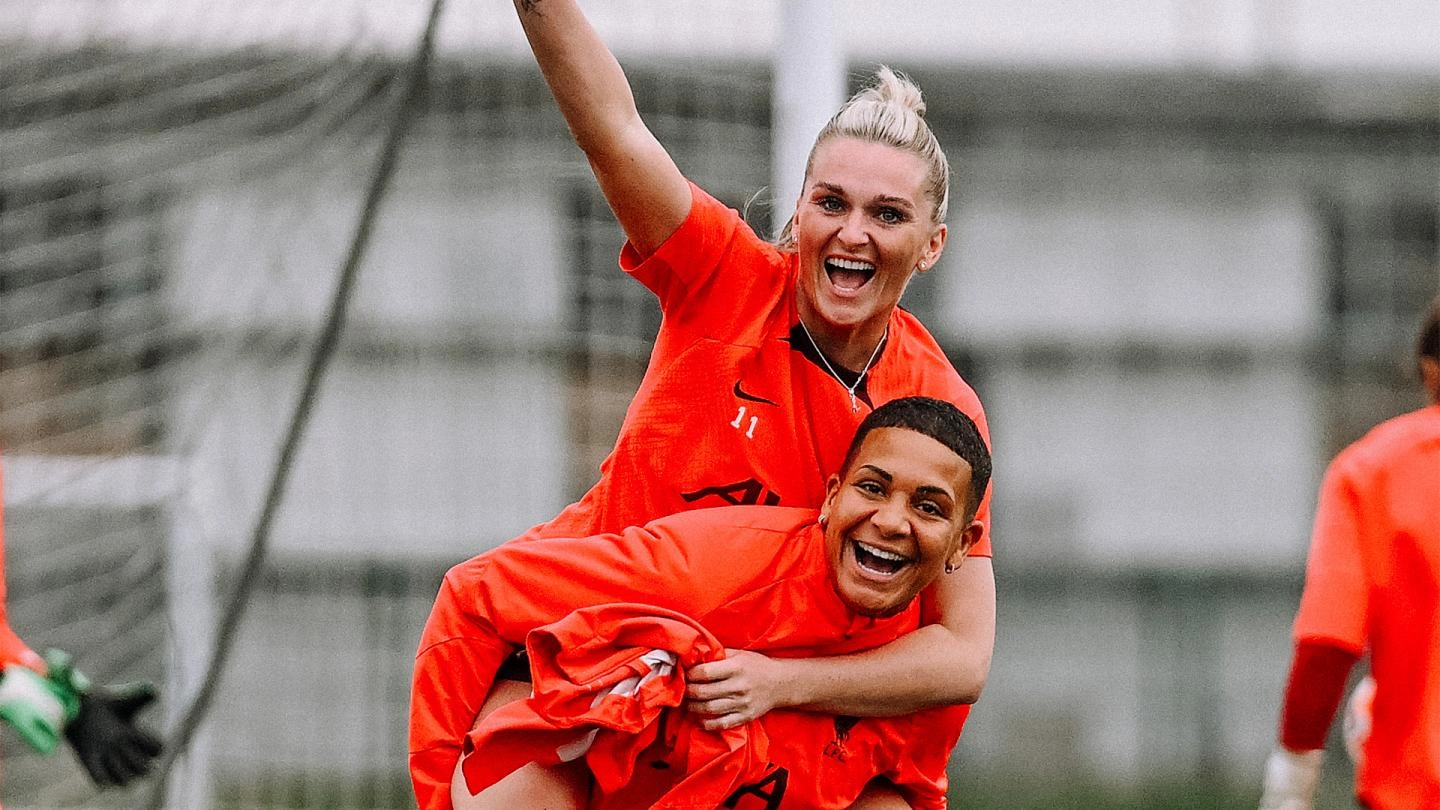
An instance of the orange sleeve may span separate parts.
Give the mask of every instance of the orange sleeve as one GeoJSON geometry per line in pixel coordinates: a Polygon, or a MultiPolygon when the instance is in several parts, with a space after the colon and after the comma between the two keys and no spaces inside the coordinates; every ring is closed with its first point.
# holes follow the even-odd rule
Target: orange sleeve
{"type": "Polygon", "coordinates": [[[484,619],[468,611],[453,568],[443,582],[423,632],[412,675],[409,722],[409,768],[419,810],[449,810],[451,780],[464,736],[476,718],[500,666],[511,649],[484,619]]]}
{"type": "Polygon", "coordinates": [[[579,538],[548,538],[505,544],[491,552],[483,581],[477,581],[469,596],[474,607],[491,622],[502,639],[520,645],[531,629],[556,621],[580,607],[616,602],[639,602],[693,616],[702,616],[730,599],[748,584],[764,576],[781,547],[767,538],[756,541],[754,532],[691,513],[681,513],[618,533],[579,538]]]}
{"type": "Polygon", "coordinates": [[[1322,639],[1358,653],[1365,648],[1371,579],[1366,566],[1366,528],[1363,485],[1352,472],[1348,455],[1342,454],[1329,468],[1322,483],[1307,565],[1305,584],[1293,630],[1295,640],[1322,639]]]}
{"type": "Polygon", "coordinates": [[[702,286],[719,271],[740,222],[739,216],[692,182],[691,186],[692,200],[691,211],[679,228],[649,256],[642,256],[627,240],[618,259],[621,269],[639,281],[658,296],[663,309],[668,312],[674,303],[695,289],[702,286]]]}
{"type": "Polygon", "coordinates": [[[1348,675],[1359,657],[1357,653],[1315,641],[1302,641],[1296,645],[1283,703],[1280,725],[1279,742],[1289,750],[1299,752],[1323,748],[1329,728],[1343,697],[1348,675]]]}
{"type": "Polygon", "coordinates": [[[10,627],[6,608],[7,598],[4,573],[3,510],[3,465],[0,465],[0,666],[16,663],[20,663],[38,671],[44,672],[43,660],[26,644],[19,637],[10,627]]]}

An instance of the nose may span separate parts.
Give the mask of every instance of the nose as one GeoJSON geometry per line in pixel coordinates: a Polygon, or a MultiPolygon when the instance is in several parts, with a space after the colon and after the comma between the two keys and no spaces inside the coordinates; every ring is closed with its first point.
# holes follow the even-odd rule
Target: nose
{"type": "Polygon", "coordinates": [[[869,237],[868,232],[864,226],[864,213],[857,208],[850,211],[843,220],[837,237],[845,247],[859,247],[866,243],[869,237]]]}
{"type": "Polygon", "coordinates": [[[910,525],[908,513],[908,506],[901,498],[891,498],[878,505],[871,519],[876,528],[886,537],[903,537],[909,533],[910,525]]]}

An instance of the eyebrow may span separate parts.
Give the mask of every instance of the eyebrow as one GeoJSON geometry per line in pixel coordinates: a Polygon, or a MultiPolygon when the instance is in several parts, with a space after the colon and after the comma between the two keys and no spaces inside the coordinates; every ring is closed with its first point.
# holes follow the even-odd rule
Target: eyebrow
{"type": "Polygon", "coordinates": [[[887,471],[871,464],[861,464],[860,469],[868,470],[877,475],[883,478],[888,482],[893,480],[893,475],[887,471]]]}
{"type": "Polygon", "coordinates": [[[917,488],[916,493],[936,495],[943,495],[948,499],[954,501],[955,497],[949,490],[942,487],[934,486],[922,486],[917,488]]]}
{"type": "Polygon", "coordinates": [[[870,202],[873,204],[885,204],[896,205],[908,208],[914,208],[915,204],[907,198],[898,196],[888,195],[879,195],[870,202]]]}
{"type": "MultiPolygon", "coordinates": [[[[898,205],[914,209],[915,203],[906,197],[891,195],[880,195],[870,200],[866,204],[885,204],[898,205]]],[[[838,184],[822,181],[817,181],[815,186],[834,194],[847,195],[846,189],[838,184]]]]}
{"type": "MultiPolygon", "coordinates": [[[[953,501],[956,500],[956,496],[947,489],[943,487],[930,485],[923,485],[916,488],[916,492],[920,494],[933,495],[942,495],[953,501]]],[[[893,475],[887,471],[871,464],[861,464],[858,469],[867,470],[889,482],[893,482],[893,475]]]]}

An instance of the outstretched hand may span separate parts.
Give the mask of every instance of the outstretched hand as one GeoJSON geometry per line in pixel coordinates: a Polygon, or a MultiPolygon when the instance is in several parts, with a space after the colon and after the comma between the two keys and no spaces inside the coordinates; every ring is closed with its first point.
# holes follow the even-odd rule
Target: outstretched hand
{"type": "Polygon", "coordinates": [[[777,660],[752,651],[727,649],[725,659],[696,665],[687,670],[686,705],[690,711],[706,716],[701,725],[708,730],[722,730],[732,728],[757,719],[778,706],[786,705],[783,687],[785,683],[783,664],[777,660]]]}
{"type": "Polygon", "coordinates": [[[99,786],[120,786],[148,773],[162,746],[158,738],[138,725],[134,717],[156,698],[154,687],[146,682],[116,686],[98,686],[81,695],[79,712],[66,727],[64,733],[90,777],[99,786]]]}

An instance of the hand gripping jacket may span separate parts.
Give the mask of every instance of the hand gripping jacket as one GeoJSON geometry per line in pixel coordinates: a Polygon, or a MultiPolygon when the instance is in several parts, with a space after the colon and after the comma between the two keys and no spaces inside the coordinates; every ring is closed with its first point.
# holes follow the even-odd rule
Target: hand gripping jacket
{"type": "Polygon", "coordinates": [[[469,790],[476,793],[527,762],[554,764],[584,756],[596,782],[602,807],[634,807],[640,793],[663,789],[662,795],[643,799],[653,808],[714,808],[741,786],[762,776],[767,766],[767,739],[762,728],[753,723],[720,732],[706,732],[691,714],[674,710],[684,700],[685,668],[724,657],[724,647],[714,636],[686,616],[654,606],[618,603],[577,610],[559,621],[531,632],[526,642],[534,683],[533,697],[497,709],[469,735],[462,767],[469,790]],[[645,770],[679,774],[679,780],[668,786],[635,772],[636,763],[660,756],[666,767],[645,770]]]}

